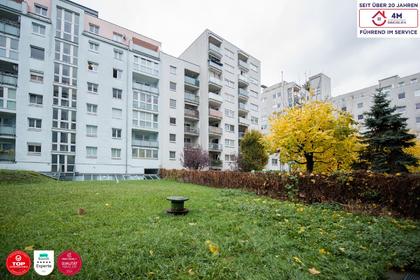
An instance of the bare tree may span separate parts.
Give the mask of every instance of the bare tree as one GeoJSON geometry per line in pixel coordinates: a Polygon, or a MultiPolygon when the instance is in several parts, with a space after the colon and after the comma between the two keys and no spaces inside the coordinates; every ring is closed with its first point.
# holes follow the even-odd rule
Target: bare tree
{"type": "Polygon", "coordinates": [[[209,166],[209,156],[208,152],[203,150],[201,147],[193,148],[185,147],[182,155],[181,156],[181,162],[183,166],[184,167],[190,169],[199,170],[209,166]]]}

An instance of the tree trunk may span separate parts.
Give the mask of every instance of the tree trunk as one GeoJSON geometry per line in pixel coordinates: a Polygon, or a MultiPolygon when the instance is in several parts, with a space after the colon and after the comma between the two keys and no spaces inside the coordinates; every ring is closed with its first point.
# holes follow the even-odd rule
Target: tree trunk
{"type": "Polygon", "coordinates": [[[307,173],[312,173],[314,168],[314,162],[313,153],[304,153],[304,154],[306,161],[306,165],[307,173]]]}

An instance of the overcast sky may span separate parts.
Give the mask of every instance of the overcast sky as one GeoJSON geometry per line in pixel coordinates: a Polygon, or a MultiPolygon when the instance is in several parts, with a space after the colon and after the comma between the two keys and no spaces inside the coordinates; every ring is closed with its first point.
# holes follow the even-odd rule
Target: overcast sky
{"type": "Polygon", "coordinates": [[[285,80],[303,83],[306,76],[322,72],[331,77],[333,96],[375,84],[379,79],[397,74],[401,76],[412,74],[420,71],[420,39],[358,39],[356,35],[356,0],[350,0],[187,0],[74,0],[98,11],[100,17],[161,42],[163,51],[177,57],[200,34],[207,28],[211,30],[260,60],[262,64],[262,84],[268,86],[281,81],[281,70],[285,80]]]}

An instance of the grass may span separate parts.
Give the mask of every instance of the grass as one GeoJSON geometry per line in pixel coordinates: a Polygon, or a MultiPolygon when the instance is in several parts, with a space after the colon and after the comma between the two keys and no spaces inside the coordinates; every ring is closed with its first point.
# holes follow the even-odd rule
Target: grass
{"type": "MultiPolygon", "coordinates": [[[[92,182],[60,182],[48,180],[34,180],[35,184],[0,184],[0,279],[14,279],[4,268],[6,254],[17,249],[24,249],[33,257],[32,249],[55,250],[56,257],[61,251],[70,248],[79,253],[83,260],[83,269],[74,279],[337,279],[380,279],[389,268],[412,266],[419,268],[420,262],[419,246],[420,238],[419,224],[412,221],[352,214],[335,210],[325,205],[307,206],[274,200],[235,190],[224,190],[167,181],[92,182]],[[188,215],[179,217],[168,216],[164,211],[170,204],[164,197],[175,194],[188,196],[190,200],[185,204],[191,210],[188,215]],[[82,217],[76,213],[80,206],[87,211],[82,217]],[[308,271],[313,267],[321,274],[313,275],[308,271]]],[[[32,270],[21,279],[36,278],[36,273],[32,270]]],[[[66,279],[55,269],[51,278],[66,279]]]]}

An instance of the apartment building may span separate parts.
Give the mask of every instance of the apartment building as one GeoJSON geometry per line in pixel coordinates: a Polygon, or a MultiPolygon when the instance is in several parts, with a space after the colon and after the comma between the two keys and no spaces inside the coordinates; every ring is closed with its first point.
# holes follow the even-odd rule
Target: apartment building
{"type": "Polygon", "coordinates": [[[360,130],[364,129],[364,113],[370,110],[373,103],[373,96],[378,88],[382,88],[391,101],[392,106],[398,106],[397,112],[401,113],[403,117],[407,118],[407,127],[419,137],[420,135],[420,72],[408,76],[402,77],[397,75],[379,80],[377,84],[358,90],[337,96],[331,99],[337,108],[351,113],[354,119],[358,122],[360,130]]]}
{"type": "MultiPolygon", "coordinates": [[[[287,109],[295,106],[304,100],[310,99],[315,100],[327,100],[331,98],[331,79],[326,75],[322,73],[319,73],[308,78],[308,84],[310,87],[310,91],[295,82],[289,82],[283,81],[268,87],[263,88],[260,101],[261,106],[260,115],[260,129],[263,134],[267,134],[270,132],[269,119],[275,113],[279,113],[287,109]]],[[[288,170],[288,164],[282,164],[279,159],[279,153],[270,155],[266,169],[271,170],[288,170]]]]}
{"type": "Polygon", "coordinates": [[[260,62],[208,30],[207,30],[178,58],[162,52],[160,42],[101,19],[96,11],[67,0],[28,0],[24,1],[0,0],[0,168],[32,170],[46,172],[78,175],[76,179],[84,179],[90,174],[129,174],[154,174],[161,168],[181,168],[181,157],[184,146],[201,146],[210,150],[215,168],[228,168],[231,155],[238,153],[238,136],[251,126],[258,127],[258,90],[260,83],[260,62]],[[223,65],[225,59],[231,60],[229,69],[223,65]],[[222,50],[233,52],[226,59],[222,50]],[[223,159],[228,159],[226,164],[221,163],[223,159]]]}
{"type": "Polygon", "coordinates": [[[208,148],[211,160],[211,169],[229,169],[234,168],[235,160],[239,150],[239,142],[247,129],[259,129],[259,96],[261,73],[261,66],[260,61],[243,50],[209,30],[205,30],[179,57],[199,65],[201,69],[199,79],[200,104],[198,106],[200,120],[199,125],[201,138],[198,143],[203,147],[208,148]]]}

